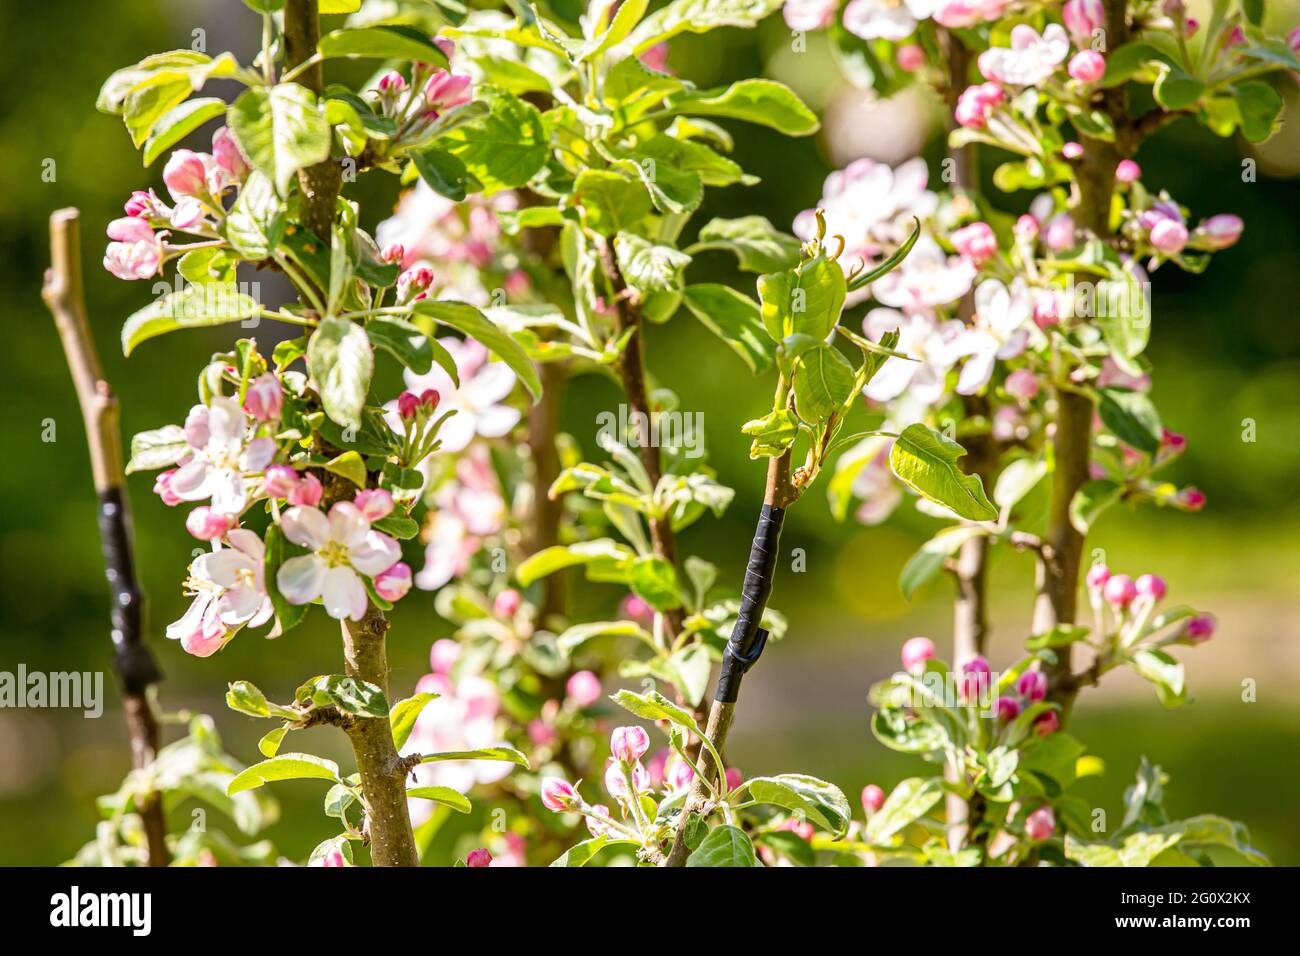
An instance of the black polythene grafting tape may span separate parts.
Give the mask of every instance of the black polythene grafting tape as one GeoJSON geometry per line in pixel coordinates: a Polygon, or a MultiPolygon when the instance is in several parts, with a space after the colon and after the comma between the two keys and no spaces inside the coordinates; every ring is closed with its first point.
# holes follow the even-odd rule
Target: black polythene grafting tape
{"type": "Polygon", "coordinates": [[[161,680],[163,674],[144,640],[143,629],[143,596],[136,582],[130,539],[129,516],[119,487],[100,493],[99,523],[106,574],[110,590],[112,637],[115,647],[114,666],[127,693],[143,694],[147,687],[161,680]]]}
{"type": "Polygon", "coordinates": [[[772,588],[779,548],[779,539],[784,517],[784,509],[765,504],[760,513],[742,588],[740,607],[736,622],[724,653],[715,698],[722,702],[733,702],[737,699],[741,678],[761,653],[767,636],[760,626],[763,613],[772,588]]]}

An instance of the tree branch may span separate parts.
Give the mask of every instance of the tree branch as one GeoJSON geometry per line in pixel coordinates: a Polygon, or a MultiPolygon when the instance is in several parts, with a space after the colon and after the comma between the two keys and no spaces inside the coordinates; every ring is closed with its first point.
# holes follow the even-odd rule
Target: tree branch
{"type": "MultiPolygon", "coordinates": [[[[144,635],[144,598],[135,576],[131,519],[125,491],[118,402],[103,374],[88,326],[80,262],[79,213],[74,207],[55,211],[50,218],[51,266],[45,275],[42,295],[58,329],[79,402],[89,447],[94,485],[100,499],[99,520],[106,574],[112,594],[112,637],[116,650],[113,664],[121,682],[133,767],[143,769],[154,761],[160,742],[160,729],[149,698],[149,689],[163,677],[144,635]]],[[[166,823],[160,795],[152,791],[144,796],[139,810],[145,827],[149,866],[167,866],[171,859],[166,844],[166,823]]]]}
{"type": "MultiPolygon", "coordinates": [[[[298,179],[301,201],[301,220],[322,241],[329,242],[336,211],[336,203],[342,184],[342,169],[330,158],[321,163],[298,171],[298,179]]],[[[318,0],[287,0],[284,9],[284,45],[286,69],[291,69],[309,60],[316,54],[320,35],[318,0]]],[[[323,88],[323,67],[317,62],[303,70],[295,80],[319,97],[323,88]]]]}

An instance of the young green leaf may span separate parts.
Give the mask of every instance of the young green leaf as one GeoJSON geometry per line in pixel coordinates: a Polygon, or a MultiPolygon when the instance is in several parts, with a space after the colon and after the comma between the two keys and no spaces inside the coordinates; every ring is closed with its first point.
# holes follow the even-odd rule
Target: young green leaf
{"type": "Polygon", "coordinates": [[[229,108],[228,123],[249,162],[271,179],[280,195],[286,195],[290,180],[298,169],[325,161],[330,156],[330,128],[313,93],[297,83],[282,83],[268,89],[258,88],[245,90],[229,108]]]}
{"type": "Polygon", "coordinates": [[[998,512],[986,497],[981,481],[977,476],[962,473],[955,463],[966,453],[961,445],[920,423],[914,423],[902,431],[890,452],[890,466],[897,477],[924,497],[946,507],[961,517],[974,521],[992,521],[997,519],[998,512]]]}

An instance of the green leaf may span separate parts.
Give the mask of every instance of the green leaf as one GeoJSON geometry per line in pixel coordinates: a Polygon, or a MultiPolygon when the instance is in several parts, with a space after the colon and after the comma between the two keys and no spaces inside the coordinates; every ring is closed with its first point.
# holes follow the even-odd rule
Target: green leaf
{"type": "Polygon", "coordinates": [[[830,832],[836,840],[846,834],[852,817],[848,800],[840,789],[825,781],[804,774],[783,774],[773,777],[758,777],[745,781],[741,786],[756,802],[779,806],[802,815],[822,829],[830,832]]]}
{"type": "Polygon", "coordinates": [[[1114,87],[1127,81],[1146,68],[1148,64],[1155,62],[1170,64],[1169,58],[1150,44],[1142,42],[1130,42],[1119,47],[1106,57],[1106,71],[1101,85],[1106,88],[1114,87]]]}
{"type": "Polygon", "coordinates": [[[1117,363],[1126,372],[1136,375],[1141,371],[1133,361],[1145,348],[1149,339],[1151,320],[1149,299],[1131,272],[1115,272],[1113,278],[1098,282],[1096,286],[1096,322],[1117,363]]]}
{"type": "Polygon", "coordinates": [[[629,562],[635,557],[631,549],[608,538],[564,546],[553,546],[528,557],[516,570],[516,578],[524,588],[540,579],[565,568],[599,562],[629,562]]]}
{"type": "Polygon", "coordinates": [[[790,412],[783,408],[772,412],[763,418],[749,421],[742,425],[741,432],[753,438],[749,454],[750,459],[762,457],[779,457],[791,446],[798,435],[798,426],[790,412]]]}
{"type": "Polygon", "coordinates": [[[548,866],[555,867],[583,867],[602,850],[609,846],[639,846],[636,840],[622,839],[605,836],[599,836],[579,843],[569,849],[548,866]]]}
{"type": "Polygon", "coordinates": [[[798,414],[806,423],[825,423],[853,396],[855,379],[854,369],[845,357],[835,348],[820,343],[815,347],[803,352],[795,364],[793,383],[798,414]]]}
{"type": "Polygon", "coordinates": [[[264,757],[271,758],[276,756],[281,745],[290,728],[285,726],[271,730],[258,741],[258,748],[264,757]]]}
{"type": "Polygon", "coordinates": [[[348,14],[357,12],[361,9],[362,0],[319,0],[318,10],[321,15],[338,14],[348,14]]]}
{"type": "Polygon", "coordinates": [[[1048,648],[1064,647],[1087,638],[1090,632],[1089,628],[1068,624],[1058,624],[1051,627],[1048,631],[1031,636],[1026,642],[1026,648],[1031,651],[1036,651],[1048,648]]]}
{"type": "Polygon", "coordinates": [[[264,537],[265,545],[263,577],[275,612],[276,623],[273,635],[278,636],[288,631],[301,622],[308,612],[310,604],[292,605],[281,595],[276,584],[278,571],[287,557],[288,542],[277,523],[272,522],[268,526],[264,537]]]}
{"type": "Polygon", "coordinates": [[[507,332],[495,324],[476,308],[461,302],[421,300],[413,306],[413,313],[427,316],[442,324],[449,326],[478,341],[504,361],[516,373],[535,400],[540,397],[541,387],[536,368],[521,345],[507,332]]]}
{"type": "Polygon", "coordinates": [[[719,27],[751,27],[781,7],[781,0],[673,0],[640,23],[630,36],[628,42],[634,55],[639,55],[652,46],[685,32],[703,33],[719,27]]]}
{"type": "Polygon", "coordinates": [[[820,125],[814,113],[807,108],[795,93],[783,84],[767,79],[743,79],[725,88],[675,95],[668,101],[668,107],[672,112],[733,118],[770,127],[790,136],[805,136],[817,131],[820,125]]]}
{"type": "Polygon", "coordinates": [[[671,563],[664,559],[655,555],[646,555],[637,558],[632,565],[630,575],[630,583],[634,592],[657,610],[662,611],[680,607],[682,602],[675,569],[671,563]]]}
{"type": "Polygon", "coordinates": [[[1047,465],[1044,459],[1038,457],[1017,459],[1006,466],[998,477],[994,489],[993,500],[1005,512],[1009,511],[1037,485],[1047,472],[1047,465]]]}
{"type": "Polygon", "coordinates": [[[573,189],[573,202],[582,206],[589,227],[604,235],[611,235],[633,228],[651,212],[650,196],[640,182],[617,170],[595,170],[587,169],[578,174],[573,189]]]}
{"type": "Polygon", "coordinates": [[[461,159],[440,147],[432,147],[411,154],[411,158],[421,178],[436,192],[455,202],[463,201],[469,193],[481,191],[483,186],[467,169],[461,159]]]}
{"type": "Polygon", "coordinates": [[[443,786],[421,786],[406,789],[406,798],[416,798],[427,799],[446,806],[460,813],[469,813],[472,808],[470,800],[465,796],[452,788],[443,786]]]}
{"type": "Polygon", "coordinates": [[[1159,700],[1166,707],[1178,706],[1186,701],[1184,666],[1164,651],[1147,648],[1138,648],[1132,655],[1133,666],[1137,673],[1154,686],[1159,700]]]}
{"type": "Polygon", "coordinates": [[[271,179],[280,195],[286,195],[290,181],[298,169],[325,161],[329,156],[331,138],[330,129],[313,93],[297,83],[281,83],[269,89],[257,88],[245,90],[229,108],[228,123],[249,162],[271,179]]]}
{"type": "Polygon", "coordinates": [[[838,323],[847,293],[845,277],[839,265],[821,254],[794,270],[763,275],[757,280],[763,321],[770,337],[779,343],[795,332],[823,341],[838,323]]]}
{"type": "Polygon", "coordinates": [[[395,316],[376,316],[366,324],[366,332],[372,345],[387,351],[407,368],[419,375],[427,374],[431,370],[434,353],[434,344],[429,336],[409,321],[395,316]]]}
{"type": "Polygon", "coordinates": [[[755,867],[759,866],[752,843],[747,835],[737,827],[724,824],[711,830],[695,850],[688,857],[685,865],[689,867],[755,867]]]}
{"type": "Polygon", "coordinates": [[[1234,91],[1236,101],[1241,118],[1241,126],[1243,134],[1248,141],[1254,143],[1263,142],[1271,137],[1276,127],[1284,105],[1282,98],[1272,86],[1261,80],[1252,80],[1235,86],[1234,91]]]}
{"type": "Polygon", "coordinates": [[[931,580],[942,570],[946,562],[968,541],[984,533],[981,528],[959,525],[942,529],[919,549],[907,562],[900,573],[899,584],[901,592],[910,601],[918,589],[931,580]]]}
{"type": "Polygon", "coordinates": [[[736,255],[740,270],[759,274],[793,269],[799,262],[801,244],[798,239],[775,228],[764,216],[752,215],[733,219],[714,218],[701,229],[696,243],[686,250],[693,255],[705,249],[718,249],[731,251],[736,255]]]}
{"type": "Polygon", "coordinates": [[[407,741],[420,714],[426,705],[441,695],[429,692],[421,692],[398,702],[390,709],[389,718],[395,747],[399,752],[407,741]]]}
{"type": "Polygon", "coordinates": [[[619,5],[608,27],[600,36],[592,38],[583,48],[577,58],[578,63],[588,61],[622,42],[642,18],[648,5],[648,0],[627,0],[619,5]]]}
{"type": "Polygon", "coordinates": [[[365,718],[387,718],[389,714],[388,702],[384,693],[378,686],[349,676],[336,674],[317,677],[298,688],[295,696],[300,706],[309,704],[314,707],[326,707],[333,706],[344,713],[365,718]]]}
{"type": "Polygon", "coordinates": [[[510,747],[500,746],[461,751],[451,751],[421,755],[421,763],[427,763],[454,760],[486,760],[510,762],[530,770],[529,761],[523,753],[510,747]]]}
{"type": "Polygon", "coordinates": [[[316,383],[325,412],[332,420],[345,427],[360,428],[362,412],[373,372],[373,354],[365,328],[345,319],[329,318],[319,326],[310,338],[306,359],[309,372],[316,383]]]}
{"type": "Polygon", "coordinates": [[[1094,523],[1106,509],[1121,499],[1122,487],[1114,481],[1100,479],[1087,481],[1075,494],[1070,504],[1070,517],[1072,525],[1082,534],[1087,534],[1094,523]]]}
{"type": "Polygon", "coordinates": [[[613,702],[634,715],[650,721],[666,720],[691,731],[697,735],[703,737],[703,733],[696,720],[691,713],[673,703],[656,691],[650,691],[642,695],[626,690],[620,690],[609,697],[613,702]]]}
{"type": "Polygon", "coordinates": [[[151,134],[144,144],[142,158],[145,166],[149,166],[163,153],[208,121],[225,113],[227,108],[225,101],[219,98],[207,97],[186,101],[170,110],[153,124],[151,134]]]}
{"type": "Polygon", "coordinates": [[[1149,454],[1155,454],[1159,448],[1163,430],[1159,414],[1150,398],[1145,393],[1116,387],[1099,389],[1100,400],[1098,407],[1099,416],[1108,429],[1117,437],[1134,448],[1149,454]]]}
{"type": "Polygon", "coordinates": [[[867,841],[874,844],[884,843],[896,834],[928,813],[943,797],[942,782],[935,778],[918,778],[906,778],[896,786],[879,810],[875,812],[867,822],[864,834],[867,841]]]}
{"type": "Polygon", "coordinates": [[[655,291],[676,291],[682,288],[682,272],[691,261],[691,257],[670,245],[656,244],[634,233],[621,232],[614,238],[614,248],[618,266],[628,286],[643,294],[655,291]]]}
{"type": "Polygon", "coordinates": [[[259,171],[253,170],[239,191],[225,222],[225,234],[235,251],[245,258],[258,261],[267,258],[283,236],[285,228],[284,206],[277,195],[270,179],[259,171]]]}
{"type": "Polygon", "coordinates": [[[489,195],[507,188],[517,188],[526,184],[545,164],[549,149],[549,139],[540,114],[532,105],[501,89],[484,84],[476,91],[480,101],[488,105],[488,112],[441,135],[435,143],[456,157],[489,195]]]}
{"type": "Polygon", "coordinates": [[[318,51],[322,60],[342,57],[403,60],[427,62],[441,69],[451,69],[444,51],[431,41],[426,33],[409,26],[399,25],[380,25],[353,29],[344,29],[331,32],[321,37],[318,44],[318,51]]]}
{"type": "Polygon", "coordinates": [[[251,766],[233,778],[226,787],[228,795],[258,788],[269,782],[294,779],[321,779],[341,783],[338,765],[327,759],[304,753],[292,753],[277,756],[251,766]]]}
{"type": "Polygon", "coordinates": [[[748,297],[727,286],[719,284],[694,284],[684,290],[684,303],[696,318],[730,347],[756,375],[771,366],[775,352],[774,344],[765,333],[758,304],[748,297]]]}
{"type": "Polygon", "coordinates": [[[400,540],[408,540],[415,537],[420,532],[420,525],[413,519],[404,515],[396,514],[391,514],[383,518],[371,522],[372,529],[383,532],[400,540]]]}
{"type": "Polygon", "coordinates": [[[204,283],[197,285],[191,284],[181,291],[171,293],[129,317],[122,327],[121,338],[124,356],[129,356],[141,342],[180,328],[204,327],[243,321],[258,313],[260,307],[252,297],[239,291],[235,284],[204,283]]]}
{"type": "Polygon", "coordinates": [[[182,426],[169,425],[162,428],[138,433],[131,439],[131,456],[125,470],[127,475],[138,471],[164,468],[178,462],[191,449],[182,426]]]}
{"type": "Polygon", "coordinates": [[[1154,85],[1152,92],[1157,102],[1167,110],[1176,111],[1190,108],[1204,95],[1206,88],[1205,84],[1190,75],[1178,66],[1168,65],[1154,85]]]}
{"type": "Polygon", "coordinates": [[[1121,847],[1117,848],[1105,843],[1088,844],[1080,841],[1071,834],[1066,834],[1064,849],[1066,858],[1085,867],[1147,867],[1159,855],[1178,842],[1181,837],[1177,834],[1160,834],[1144,832],[1127,836],[1121,847]]]}
{"type": "Polygon", "coordinates": [[[364,489],[366,485],[367,473],[365,464],[359,453],[353,449],[340,454],[326,463],[324,467],[327,472],[338,475],[347,479],[360,489],[364,489]]]}
{"type": "Polygon", "coordinates": [[[954,464],[966,453],[962,446],[921,423],[913,423],[901,433],[890,452],[890,466],[897,477],[924,497],[946,507],[961,517],[974,521],[992,521],[997,519],[998,512],[987,499],[980,479],[976,476],[963,474],[954,464]]]}
{"type": "Polygon", "coordinates": [[[558,636],[557,641],[558,646],[563,653],[570,654],[583,644],[595,638],[606,636],[631,636],[648,643],[652,643],[653,639],[647,631],[634,621],[619,620],[621,621],[607,621],[589,622],[571,626],[558,636]]]}

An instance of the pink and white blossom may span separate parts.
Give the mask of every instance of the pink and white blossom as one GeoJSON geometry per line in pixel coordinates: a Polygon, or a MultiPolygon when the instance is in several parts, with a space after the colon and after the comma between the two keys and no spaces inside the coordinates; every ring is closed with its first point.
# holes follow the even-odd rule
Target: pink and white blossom
{"type": "Polygon", "coordinates": [[[1042,34],[1027,24],[1019,24],[1011,29],[1011,47],[992,47],[980,55],[978,62],[981,73],[988,79],[1012,86],[1037,86],[1050,77],[1069,54],[1070,42],[1065,30],[1058,24],[1047,24],[1042,34]]]}
{"type": "Polygon", "coordinates": [[[286,600],[293,604],[306,604],[320,598],[331,618],[359,621],[366,614],[368,599],[361,575],[375,578],[400,560],[400,547],[389,535],[371,530],[370,523],[352,502],[338,502],[332,506],[328,515],[313,507],[292,507],[282,515],[280,521],[282,531],[291,542],[309,549],[312,553],[291,558],[282,564],[277,574],[277,587],[286,600]]]}
{"type": "Polygon", "coordinates": [[[820,30],[834,22],[838,10],[839,0],[787,0],[783,6],[782,11],[785,22],[791,30],[805,32],[820,30]]]}
{"type": "Polygon", "coordinates": [[[1031,295],[1023,279],[1016,278],[1009,289],[1000,280],[985,280],[976,289],[974,326],[963,333],[959,348],[967,356],[956,389],[957,394],[972,395],[982,390],[991,378],[995,361],[1015,358],[1024,352],[1029,336],[1027,325],[1032,313],[1031,295]]]}
{"type": "Polygon", "coordinates": [[[112,221],[107,228],[107,235],[112,240],[106,248],[103,264],[106,270],[121,279],[136,280],[154,278],[160,271],[164,253],[162,234],[156,233],[145,219],[133,215],[112,221]]]}
{"type": "Polygon", "coordinates": [[[212,509],[224,514],[237,515],[243,511],[248,501],[248,487],[251,477],[263,473],[277,452],[274,440],[268,437],[248,438],[248,418],[234,399],[224,396],[215,396],[208,405],[195,405],[187,417],[184,430],[189,449],[169,483],[169,490],[183,501],[211,500],[212,509]]]}
{"type": "Polygon", "coordinates": [[[232,529],[227,534],[228,548],[214,543],[216,550],[201,555],[191,563],[185,589],[195,597],[185,614],[166,628],[166,636],[181,643],[183,649],[194,656],[207,657],[219,650],[236,630],[245,625],[256,627],[269,621],[273,610],[263,579],[264,545],[256,533],[245,529],[232,529]]]}

